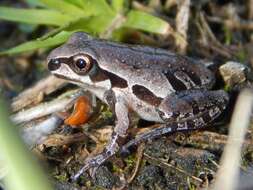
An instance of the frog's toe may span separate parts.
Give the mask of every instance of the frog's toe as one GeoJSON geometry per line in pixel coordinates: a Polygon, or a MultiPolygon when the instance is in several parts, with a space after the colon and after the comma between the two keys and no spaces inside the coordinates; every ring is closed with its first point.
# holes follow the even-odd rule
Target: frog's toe
{"type": "Polygon", "coordinates": [[[95,174],[97,168],[108,159],[111,155],[110,155],[105,152],[102,153],[97,155],[97,156],[86,159],[85,164],[76,174],[71,177],[72,182],[73,181],[76,181],[83,173],[90,169],[92,169],[91,172],[91,177],[94,178],[95,174]]]}
{"type": "Polygon", "coordinates": [[[90,164],[87,164],[81,168],[78,172],[71,176],[71,181],[74,181],[72,182],[77,181],[78,178],[86,171],[90,168],[91,168],[90,164]]]}

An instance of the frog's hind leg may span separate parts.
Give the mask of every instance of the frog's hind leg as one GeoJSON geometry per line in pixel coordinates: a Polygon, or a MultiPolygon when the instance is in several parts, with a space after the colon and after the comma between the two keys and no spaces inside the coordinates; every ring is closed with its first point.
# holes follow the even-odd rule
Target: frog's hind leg
{"type": "Polygon", "coordinates": [[[139,135],[134,139],[125,144],[122,148],[120,152],[127,152],[127,150],[130,146],[135,145],[142,141],[155,138],[164,134],[167,134],[179,131],[186,131],[190,130],[199,129],[205,126],[211,122],[219,116],[226,107],[228,100],[228,95],[223,91],[210,91],[192,90],[190,91],[183,91],[168,97],[162,102],[157,111],[159,112],[160,116],[165,122],[165,124],[161,124],[160,126],[149,131],[139,135]]]}
{"type": "MultiPolygon", "coordinates": [[[[203,122],[203,124],[208,123],[216,118],[226,107],[229,99],[227,93],[222,90],[215,91],[201,90],[188,90],[186,91],[182,91],[172,94],[165,98],[159,106],[157,110],[160,116],[166,123],[175,122],[181,122],[184,120],[190,120],[195,122],[197,124],[192,124],[191,128],[194,127],[199,128],[198,126],[197,119],[199,122],[203,122]]],[[[178,128],[179,131],[179,127],[178,128]]]]}

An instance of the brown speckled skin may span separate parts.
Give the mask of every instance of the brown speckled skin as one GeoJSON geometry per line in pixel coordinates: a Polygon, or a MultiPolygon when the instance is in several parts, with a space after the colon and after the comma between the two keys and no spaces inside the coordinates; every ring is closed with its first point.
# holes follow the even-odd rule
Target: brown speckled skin
{"type": "Polygon", "coordinates": [[[225,108],[228,101],[228,95],[223,91],[209,91],[212,87],[215,81],[213,74],[204,66],[198,62],[188,57],[175,54],[166,50],[144,46],[128,45],[96,39],[82,32],[79,32],[72,35],[68,42],[62,46],[52,51],[48,57],[49,70],[54,74],[86,88],[97,95],[100,99],[112,106],[116,115],[117,120],[111,140],[103,152],[95,157],[87,160],[87,164],[74,176],[74,180],[84,171],[92,167],[97,167],[116,152],[120,149],[119,139],[124,138],[129,125],[128,114],[129,107],[138,113],[141,118],[162,123],[161,128],[155,129],[139,138],[135,141],[128,143],[125,148],[140,141],[140,140],[150,138],[166,133],[184,130],[198,129],[208,124],[220,115],[225,108]],[[75,66],[73,60],[79,55],[92,57],[92,68],[86,73],[79,73],[70,68],[75,66]],[[55,60],[63,60],[57,69],[52,69],[55,60]],[[115,105],[111,105],[112,101],[115,105]]]}

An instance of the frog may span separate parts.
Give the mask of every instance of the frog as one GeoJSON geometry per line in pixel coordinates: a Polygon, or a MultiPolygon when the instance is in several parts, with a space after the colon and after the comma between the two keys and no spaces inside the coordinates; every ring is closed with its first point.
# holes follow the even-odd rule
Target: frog
{"type": "Polygon", "coordinates": [[[47,66],[49,71],[57,77],[62,78],[87,90],[94,94],[98,98],[108,105],[116,117],[111,137],[108,143],[102,152],[85,160],[84,166],[71,178],[76,181],[86,170],[93,169],[93,175],[97,168],[107,160],[121,150],[125,150],[129,147],[141,141],[158,137],[164,134],[201,129],[210,124],[223,113],[227,106],[229,101],[229,96],[224,90],[212,90],[216,80],[213,72],[206,67],[201,61],[160,48],[141,45],[127,44],[96,38],[84,32],[76,32],[71,35],[66,43],[56,48],[50,52],[47,58],[47,66]],[[159,127],[153,129],[140,135],[134,139],[124,144],[125,139],[128,134],[130,123],[130,113],[135,112],[142,119],[158,123],[159,127]]]}

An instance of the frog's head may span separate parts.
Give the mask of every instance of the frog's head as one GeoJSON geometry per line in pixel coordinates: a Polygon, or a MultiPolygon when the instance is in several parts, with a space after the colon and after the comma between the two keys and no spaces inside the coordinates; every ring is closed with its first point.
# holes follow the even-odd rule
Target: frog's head
{"type": "Polygon", "coordinates": [[[90,77],[88,76],[96,71],[97,61],[97,57],[95,52],[90,48],[90,44],[92,40],[92,37],[85,33],[81,32],[76,33],[72,34],[67,43],[53,50],[49,55],[47,59],[47,63],[49,71],[53,74],[60,78],[63,78],[79,84],[91,84],[90,77]]]}

